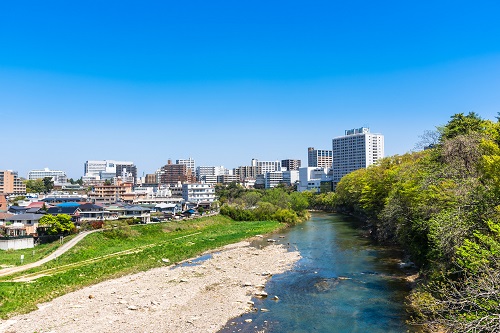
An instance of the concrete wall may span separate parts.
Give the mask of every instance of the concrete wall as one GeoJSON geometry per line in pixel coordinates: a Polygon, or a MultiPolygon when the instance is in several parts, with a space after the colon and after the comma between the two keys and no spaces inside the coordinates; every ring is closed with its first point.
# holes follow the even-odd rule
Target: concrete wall
{"type": "Polygon", "coordinates": [[[30,238],[22,238],[8,239],[4,239],[0,240],[0,249],[3,250],[13,249],[15,250],[29,248],[33,248],[34,246],[34,241],[33,237],[28,237],[30,238]]]}

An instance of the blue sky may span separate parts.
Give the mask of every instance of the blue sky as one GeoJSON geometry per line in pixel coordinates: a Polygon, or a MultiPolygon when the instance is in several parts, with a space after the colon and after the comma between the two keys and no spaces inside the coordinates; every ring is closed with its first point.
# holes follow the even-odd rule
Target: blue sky
{"type": "Polygon", "coordinates": [[[0,5],[0,123],[2,142],[0,169],[13,169],[25,177],[29,170],[46,167],[65,170],[71,178],[82,176],[84,161],[91,159],[133,160],[141,173],[150,173],[172,159],[193,157],[198,165],[223,165],[229,168],[250,164],[251,157],[266,160],[298,158],[306,162],[307,146],[330,150],[332,138],[343,134],[345,129],[367,126],[374,132],[385,134],[385,155],[402,154],[411,150],[423,132],[445,123],[455,113],[475,111],[484,118],[493,119],[500,110],[500,4],[496,1],[254,1],[29,1],[3,1],[0,5]]]}

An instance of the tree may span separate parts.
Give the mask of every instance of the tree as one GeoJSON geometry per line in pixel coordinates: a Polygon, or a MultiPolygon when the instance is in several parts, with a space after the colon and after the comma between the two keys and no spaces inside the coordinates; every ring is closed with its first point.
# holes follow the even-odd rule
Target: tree
{"type": "Polygon", "coordinates": [[[26,189],[27,193],[45,193],[46,189],[45,185],[42,179],[37,179],[33,180],[25,180],[24,182],[26,186],[26,189]]]}
{"type": "Polygon", "coordinates": [[[442,133],[442,139],[449,139],[457,136],[462,134],[468,134],[472,132],[482,132],[485,128],[485,124],[483,119],[479,115],[474,112],[470,112],[467,116],[462,113],[459,113],[452,116],[450,122],[441,129],[442,133]]]}
{"type": "Polygon", "coordinates": [[[39,226],[47,227],[47,233],[52,235],[68,233],[73,230],[75,226],[71,220],[70,216],[66,214],[59,214],[55,216],[47,214],[40,218],[39,222],[39,226]]]}
{"type": "Polygon", "coordinates": [[[51,177],[47,177],[43,178],[44,189],[44,193],[47,193],[51,191],[52,190],[54,186],[54,182],[51,177]]]}

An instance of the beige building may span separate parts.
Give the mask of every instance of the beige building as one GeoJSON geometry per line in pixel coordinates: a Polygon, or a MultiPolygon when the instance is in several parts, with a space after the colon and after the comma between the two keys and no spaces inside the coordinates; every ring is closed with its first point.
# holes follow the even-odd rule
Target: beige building
{"type": "Polygon", "coordinates": [[[97,204],[108,204],[117,202],[119,200],[133,200],[133,195],[132,191],[133,183],[124,183],[117,185],[98,185],[94,186],[93,191],[88,194],[89,199],[93,202],[97,204]]]}
{"type": "Polygon", "coordinates": [[[0,193],[9,194],[26,194],[26,186],[23,182],[18,176],[19,173],[8,170],[0,170],[0,193]]]}

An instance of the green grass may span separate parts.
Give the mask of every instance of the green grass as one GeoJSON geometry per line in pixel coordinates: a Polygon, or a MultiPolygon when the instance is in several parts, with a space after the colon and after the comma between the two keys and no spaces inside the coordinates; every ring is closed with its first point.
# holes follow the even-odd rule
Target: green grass
{"type": "MultiPolygon", "coordinates": [[[[53,252],[62,245],[57,241],[52,243],[39,245],[34,248],[30,249],[12,250],[0,250],[0,264],[7,266],[21,266],[20,257],[21,255],[25,255],[24,256],[23,264],[26,264],[37,261],[47,256],[53,252]]],[[[72,235],[70,236],[64,237],[64,243],[76,236],[72,235]]]]}
{"type": "Polygon", "coordinates": [[[137,236],[121,239],[107,238],[105,233],[94,233],[88,236],[69,251],[57,259],[37,268],[0,279],[0,317],[4,319],[19,313],[25,313],[36,309],[36,304],[47,301],[71,291],[108,279],[165,265],[161,259],[168,258],[172,264],[198,255],[205,251],[238,241],[255,235],[268,233],[285,226],[277,222],[268,221],[260,222],[236,222],[222,216],[213,216],[185,222],[174,222],[134,226],[133,230],[137,232],[137,236]],[[8,282],[14,277],[38,275],[38,274],[51,274],[29,282],[8,282]]]}

